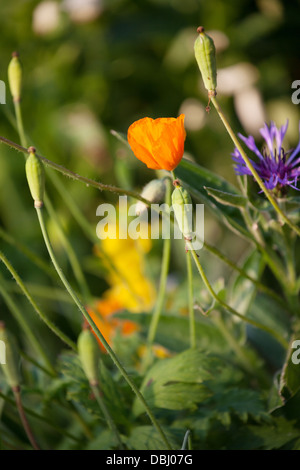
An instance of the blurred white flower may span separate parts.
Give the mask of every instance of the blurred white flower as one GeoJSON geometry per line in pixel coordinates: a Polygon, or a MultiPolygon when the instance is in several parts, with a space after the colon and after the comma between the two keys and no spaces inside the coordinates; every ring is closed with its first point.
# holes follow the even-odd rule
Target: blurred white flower
{"type": "Polygon", "coordinates": [[[38,35],[45,35],[49,34],[53,32],[58,28],[60,21],[60,8],[59,4],[55,1],[47,0],[48,1],[43,1],[37,5],[33,12],[32,25],[33,31],[38,35]]]}
{"type": "Polygon", "coordinates": [[[196,99],[192,98],[188,98],[183,101],[180,107],[179,114],[185,114],[185,119],[184,124],[186,129],[192,131],[196,131],[200,129],[204,126],[206,113],[204,107],[200,101],[196,99]]]}
{"type": "Polygon", "coordinates": [[[220,94],[227,95],[233,95],[243,89],[247,88],[251,86],[258,81],[259,73],[256,67],[249,63],[244,63],[242,62],[222,69],[218,69],[217,80],[217,89],[220,94]]]}
{"type": "Polygon", "coordinates": [[[243,127],[246,133],[256,137],[260,136],[259,129],[265,125],[263,124],[267,121],[264,104],[260,92],[254,87],[250,87],[242,90],[234,96],[234,104],[236,112],[243,127]]]}
{"type": "Polygon", "coordinates": [[[102,11],[102,0],[63,0],[62,5],[62,9],[68,13],[72,21],[76,22],[81,23],[92,21],[98,18],[102,11]]]}

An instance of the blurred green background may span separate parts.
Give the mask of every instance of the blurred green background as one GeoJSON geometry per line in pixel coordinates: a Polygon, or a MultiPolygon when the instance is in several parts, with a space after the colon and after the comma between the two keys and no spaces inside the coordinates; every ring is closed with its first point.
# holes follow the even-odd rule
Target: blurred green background
{"type": "MultiPolygon", "coordinates": [[[[40,154],[81,174],[101,181],[139,190],[154,174],[134,158],[130,151],[110,133],[111,128],[124,134],[132,122],[143,117],[171,117],[185,112],[187,133],[186,148],[187,156],[234,182],[235,178],[231,158],[232,144],[215,112],[206,113],[207,98],[194,57],[193,48],[197,27],[202,24],[215,41],[217,51],[219,99],[235,130],[252,134],[259,140],[258,130],[264,120],[274,119],[279,126],[290,120],[286,146],[295,146],[298,141],[299,108],[291,102],[293,80],[300,79],[300,61],[297,35],[300,27],[300,1],[292,0],[223,1],[217,0],[65,0],[61,1],[11,0],[1,3],[0,79],[7,81],[7,66],[13,51],[18,50],[23,65],[24,77],[22,105],[26,130],[30,143],[34,144],[40,154]]],[[[23,156],[1,145],[0,150],[0,223],[5,230],[40,254],[46,256],[24,174],[23,156]]],[[[90,277],[89,281],[94,295],[100,295],[106,286],[93,263],[91,245],[73,219],[62,198],[48,181],[47,188],[59,216],[77,253],[90,277]]],[[[63,180],[69,193],[90,221],[92,227],[96,227],[96,207],[103,201],[116,201],[116,197],[108,193],[100,193],[77,182],[63,180]]],[[[226,231],[207,212],[205,230],[206,240],[218,246],[237,261],[245,249],[245,244],[226,231]]],[[[1,239],[1,245],[25,280],[32,282],[42,281],[41,275],[11,246],[1,239]]],[[[7,89],[6,104],[0,106],[0,134],[18,143],[17,133],[13,126],[13,105],[7,89]]],[[[207,271],[217,279],[224,272],[218,263],[208,263],[207,271]]],[[[61,247],[49,223],[49,228],[56,250],[60,253],[61,247]]]]}

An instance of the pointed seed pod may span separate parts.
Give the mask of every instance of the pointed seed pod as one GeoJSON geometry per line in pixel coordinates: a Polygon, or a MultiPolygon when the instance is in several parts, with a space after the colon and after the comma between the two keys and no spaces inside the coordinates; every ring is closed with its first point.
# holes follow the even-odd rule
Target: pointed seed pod
{"type": "Polygon", "coordinates": [[[78,338],[77,344],[79,357],[84,371],[91,385],[98,385],[98,372],[100,353],[99,346],[93,334],[88,327],[83,329],[78,338]]]}
{"type": "MultiPolygon", "coordinates": [[[[163,200],[165,196],[166,188],[165,181],[162,179],[155,179],[146,184],[141,193],[141,196],[151,202],[155,203],[159,202],[163,200]]],[[[142,201],[138,201],[136,205],[136,215],[139,215],[146,210],[148,206],[144,203],[142,201]]]]}
{"type": "Polygon", "coordinates": [[[4,323],[0,321],[0,339],[5,345],[5,362],[2,366],[3,373],[6,378],[7,382],[12,389],[18,388],[20,383],[19,358],[18,349],[16,341],[14,337],[5,327],[4,323]]]}
{"type": "Polygon", "coordinates": [[[31,194],[34,201],[34,205],[37,209],[43,206],[43,202],[45,182],[45,172],[43,164],[40,160],[35,153],[36,152],[34,147],[31,147],[27,150],[29,151],[29,155],[26,161],[26,165],[25,166],[27,179],[31,194]]]}
{"type": "Polygon", "coordinates": [[[10,89],[13,99],[14,102],[19,102],[21,99],[22,77],[22,68],[21,64],[19,60],[19,56],[17,52],[12,53],[12,58],[8,66],[8,80],[10,89]]]}
{"type": "Polygon", "coordinates": [[[174,210],[174,214],[180,230],[186,240],[191,240],[193,237],[193,229],[192,206],[192,201],[188,191],[181,186],[177,183],[175,188],[172,194],[172,206],[174,210]]]}
{"type": "Polygon", "coordinates": [[[201,73],[205,88],[208,90],[210,96],[215,96],[216,94],[217,81],[216,62],[216,57],[215,46],[212,38],[204,32],[204,28],[200,26],[197,30],[199,34],[195,42],[194,46],[195,56],[201,73]]]}

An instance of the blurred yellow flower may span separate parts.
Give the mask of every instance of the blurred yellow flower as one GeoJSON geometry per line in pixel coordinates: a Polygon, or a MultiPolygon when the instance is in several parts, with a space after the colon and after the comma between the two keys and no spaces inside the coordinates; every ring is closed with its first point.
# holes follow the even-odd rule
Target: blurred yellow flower
{"type": "MultiPolygon", "coordinates": [[[[156,292],[153,284],[150,279],[146,276],[145,269],[144,256],[151,248],[151,239],[143,239],[133,240],[128,237],[127,239],[119,239],[107,238],[102,240],[101,245],[101,249],[96,246],[96,253],[102,260],[107,270],[107,280],[111,287],[105,292],[102,298],[92,307],[86,308],[89,314],[110,345],[117,330],[124,336],[131,334],[139,329],[138,325],[132,321],[118,319],[114,317],[114,313],[122,310],[126,310],[134,313],[151,311],[155,302],[156,292]]],[[[99,342],[102,349],[105,350],[104,346],[99,342]]],[[[112,228],[112,233],[115,233],[115,228],[112,228]]]]}

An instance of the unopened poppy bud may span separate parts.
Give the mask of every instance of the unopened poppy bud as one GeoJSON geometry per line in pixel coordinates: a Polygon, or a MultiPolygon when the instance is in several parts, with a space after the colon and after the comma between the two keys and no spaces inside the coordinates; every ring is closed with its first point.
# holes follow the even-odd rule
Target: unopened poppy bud
{"type": "Polygon", "coordinates": [[[14,102],[17,102],[21,100],[22,77],[22,68],[21,64],[19,60],[19,56],[17,52],[12,53],[12,58],[9,64],[8,69],[8,80],[10,89],[14,102]]]}
{"type": "Polygon", "coordinates": [[[34,200],[34,205],[37,209],[43,206],[43,202],[45,181],[45,175],[44,168],[43,164],[37,156],[36,156],[34,147],[30,147],[28,150],[29,152],[29,156],[26,161],[26,174],[28,183],[32,197],[34,200]]]}
{"type": "Polygon", "coordinates": [[[79,357],[84,371],[91,385],[97,385],[98,381],[98,373],[99,361],[100,353],[99,346],[92,332],[86,327],[80,334],[77,341],[78,351],[79,357]]]}
{"type": "Polygon", "coordinates": [[[14,337],[5,327],[4,323],[0,321],[0,339],[5,345],[5,362],[2,366],[3,373],[6,378],[7,382],[12,389],[18,388],[20,383],[19,360],[18,348],[14,337]]]}
{"type": "MultiPolygon", "coordinates": [[[[164,180],[160,179],[155,179],[146,184],[142,191],[141,196],[146,199],[153,203],[156,203],[161,201],[164,199],[165,195],[166,188],[164,180]]],[[[147,205],[141,201],[137,201],[139,202],[136,205],[136,215],[139,215],[147,209],[147,205]]]]}
{"type": "Polygon", "coordinates": [[[217,81],[216,62],[216,57],[215,46],[212,38],[205,33],[203,27],[200,27],[196,30],[199,34],[195,42],[194,46],[195,56],[201,73],[205,88],[208,90],[210,96],[215,96],[216,94],[217,81]]]}
{"type": "Polygon", "coordinates": [[[188,191],[181,186],[177,185],[174,190],[172,194],[172,205],[174,212],[174,214],[180,230],[186,240],[191,240],[193,237],[193,228],[192,205],[192,201],[188,191]]]}

